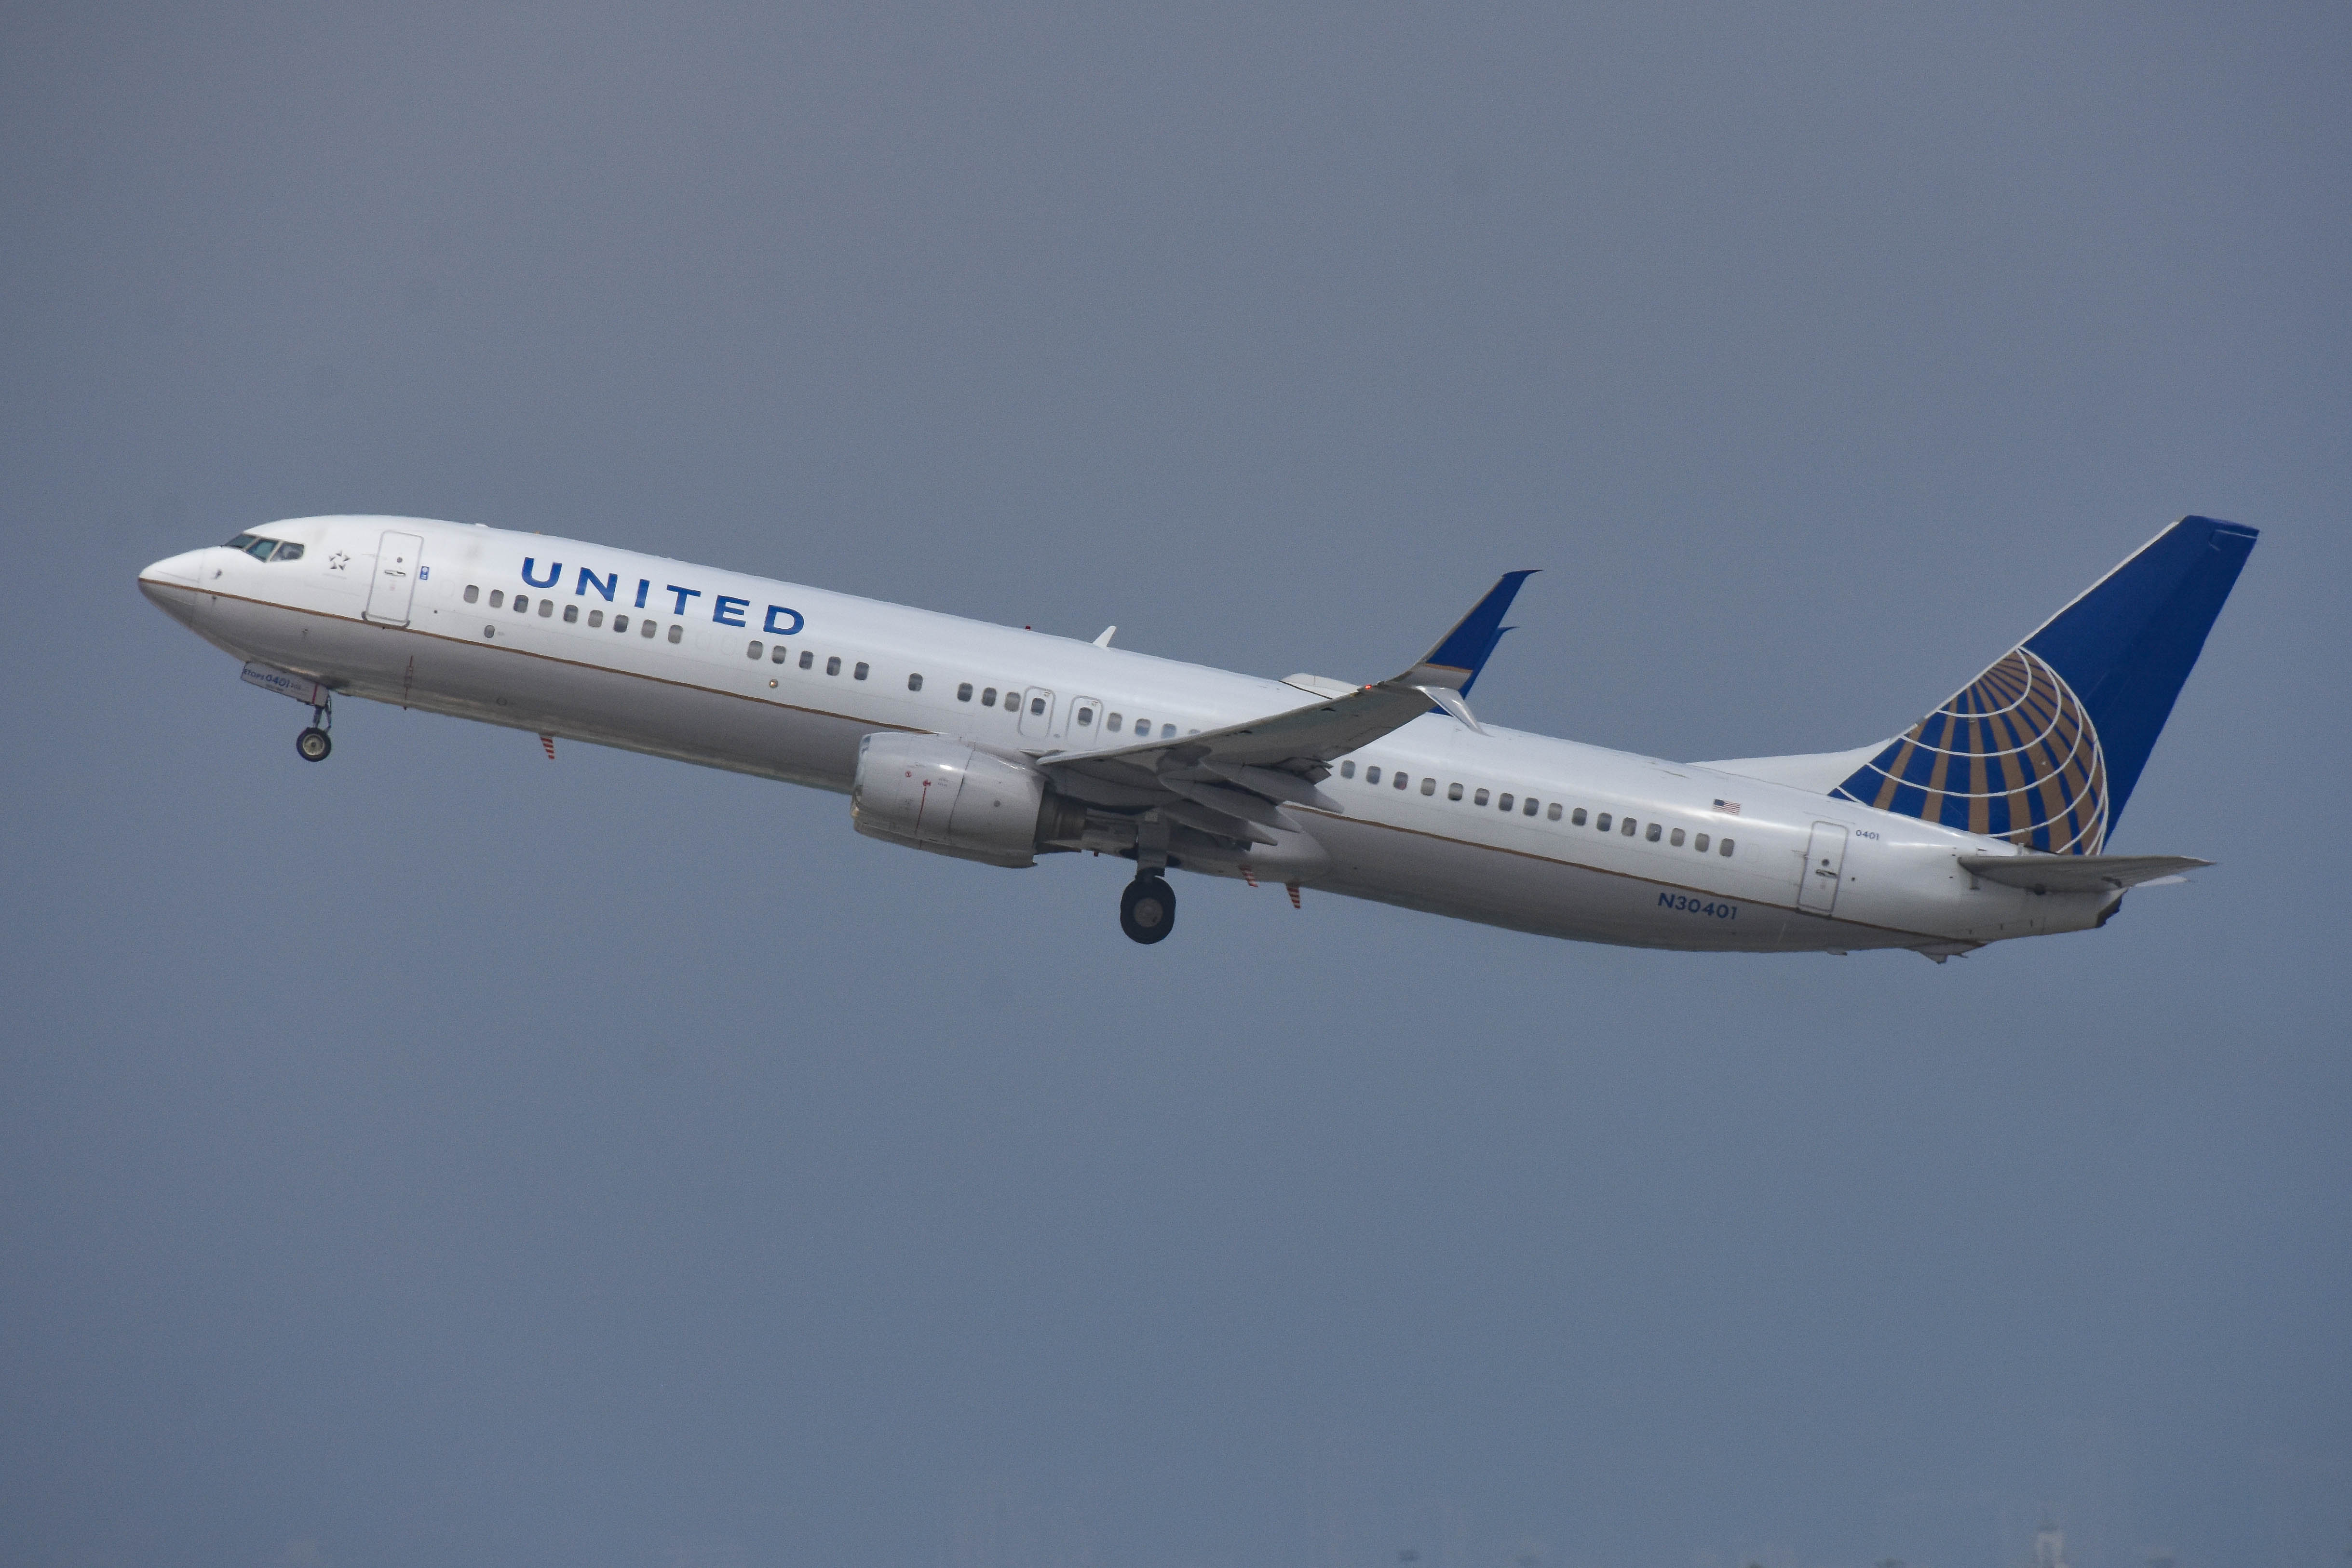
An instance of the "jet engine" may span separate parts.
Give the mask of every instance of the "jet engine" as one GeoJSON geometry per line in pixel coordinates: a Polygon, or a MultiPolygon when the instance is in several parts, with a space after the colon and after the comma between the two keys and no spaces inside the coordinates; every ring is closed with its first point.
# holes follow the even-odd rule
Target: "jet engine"
{"type": "Polygon", "coordinates": [[[1054,794],[1037,770],[946,737],[928,734],[878,733],[863,737],[850,799],[856,832],[901,846],[1007,868],[1030,868],[1038,850],[1051,840],[1075,837],[1084,830],[1084,807],[1054,794]]]}

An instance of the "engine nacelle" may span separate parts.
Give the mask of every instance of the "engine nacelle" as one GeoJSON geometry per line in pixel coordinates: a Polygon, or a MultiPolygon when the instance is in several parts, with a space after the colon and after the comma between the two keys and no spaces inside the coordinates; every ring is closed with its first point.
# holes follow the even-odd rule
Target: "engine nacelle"
{"type": "Polygon", "coordinates": [[[940,735],[882,733],[863,738],[851,794],[854,826],[861,834],[906,847],[1007,868],[1030,868],[1042,842],[1076,834],[1083,826],[1083,809],[1052,794],[1039,772],[940,735]]]}

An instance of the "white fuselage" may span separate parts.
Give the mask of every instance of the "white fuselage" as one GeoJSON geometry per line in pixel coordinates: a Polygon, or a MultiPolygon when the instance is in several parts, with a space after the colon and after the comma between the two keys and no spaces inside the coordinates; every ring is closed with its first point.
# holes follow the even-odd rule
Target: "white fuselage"
{"type": "MultiPolygon", "coordinates": [[[[300,561],[268,563],[223,547],[194,551],[147,569],[142,589],[203,637],[242,658],[315,679],[341,693],[843,792],[850,788],[862,737],[886,730],[944,734],[1008,756],[1125,746],[1140,721],[1183,735],[1298,708],[1317,695],[1300,686],[558,538],[420,520],[331,516],[270,525],[268,535],[304,545],[300,561]],[[414,549],[415,573],[404,590],[379,569],[379,552],[414,549]]],[[[2121,895],[2038,893],[1972,879],[1958,856],[2016,853],[2015,847],[1753,776],[1635,755],[1428,714],[1335,764],[1322,789],[1343,811],[1284,808],[1320,853],[1249,867],[1249,875],[1571,940],[1695,950],[1818,951],[1902,946],[1944,954],[1996,940],[2095,926],[2121,895]]],[[[1186,868],[1243,875],[1244,861],[1186,868]]]]}

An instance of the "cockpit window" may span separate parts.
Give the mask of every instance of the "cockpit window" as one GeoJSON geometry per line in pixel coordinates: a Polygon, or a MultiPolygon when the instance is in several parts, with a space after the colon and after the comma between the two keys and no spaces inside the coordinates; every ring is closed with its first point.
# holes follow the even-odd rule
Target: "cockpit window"
{"type": "Polygon", "coordinates": [[[274,563],[282,563],[300,559],[304,552],[304,546],[299,542],[282,542],[270,558],[274,563]]]}
{"type": "Polygon", "coordinates": [[[256,542],[257,536],[242,532],[227,541],[225,547],[236,550],[245,550],[256,542]]]}
{"type": "Polygon", "coordinates": [[[245,547],[245,552],[258,561],[268,562],[271,557],[272,552],[278,546],[278,541],[255,537],[245,547]]]}

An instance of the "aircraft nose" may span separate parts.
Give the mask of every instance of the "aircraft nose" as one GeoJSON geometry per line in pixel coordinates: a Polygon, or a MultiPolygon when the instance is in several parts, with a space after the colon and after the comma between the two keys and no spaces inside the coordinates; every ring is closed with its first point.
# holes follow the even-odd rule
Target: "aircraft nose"
{"type": "Polygon", "coordinates": [[[200,566],[206,551],[201,549],[183,552],[153,563],[139,573],[142,587],[152,581],[163,584],[194,587],[200,582],[200,566]]]}
{"type": "Polygon", "coordinates": [[[192,624],[199,600],[194,591],[199,585],[206,550],[196,550],[163,559],[143,569],[139,575],[139,586],[142,594],[166,614],[185,624],[192,624]]]}

